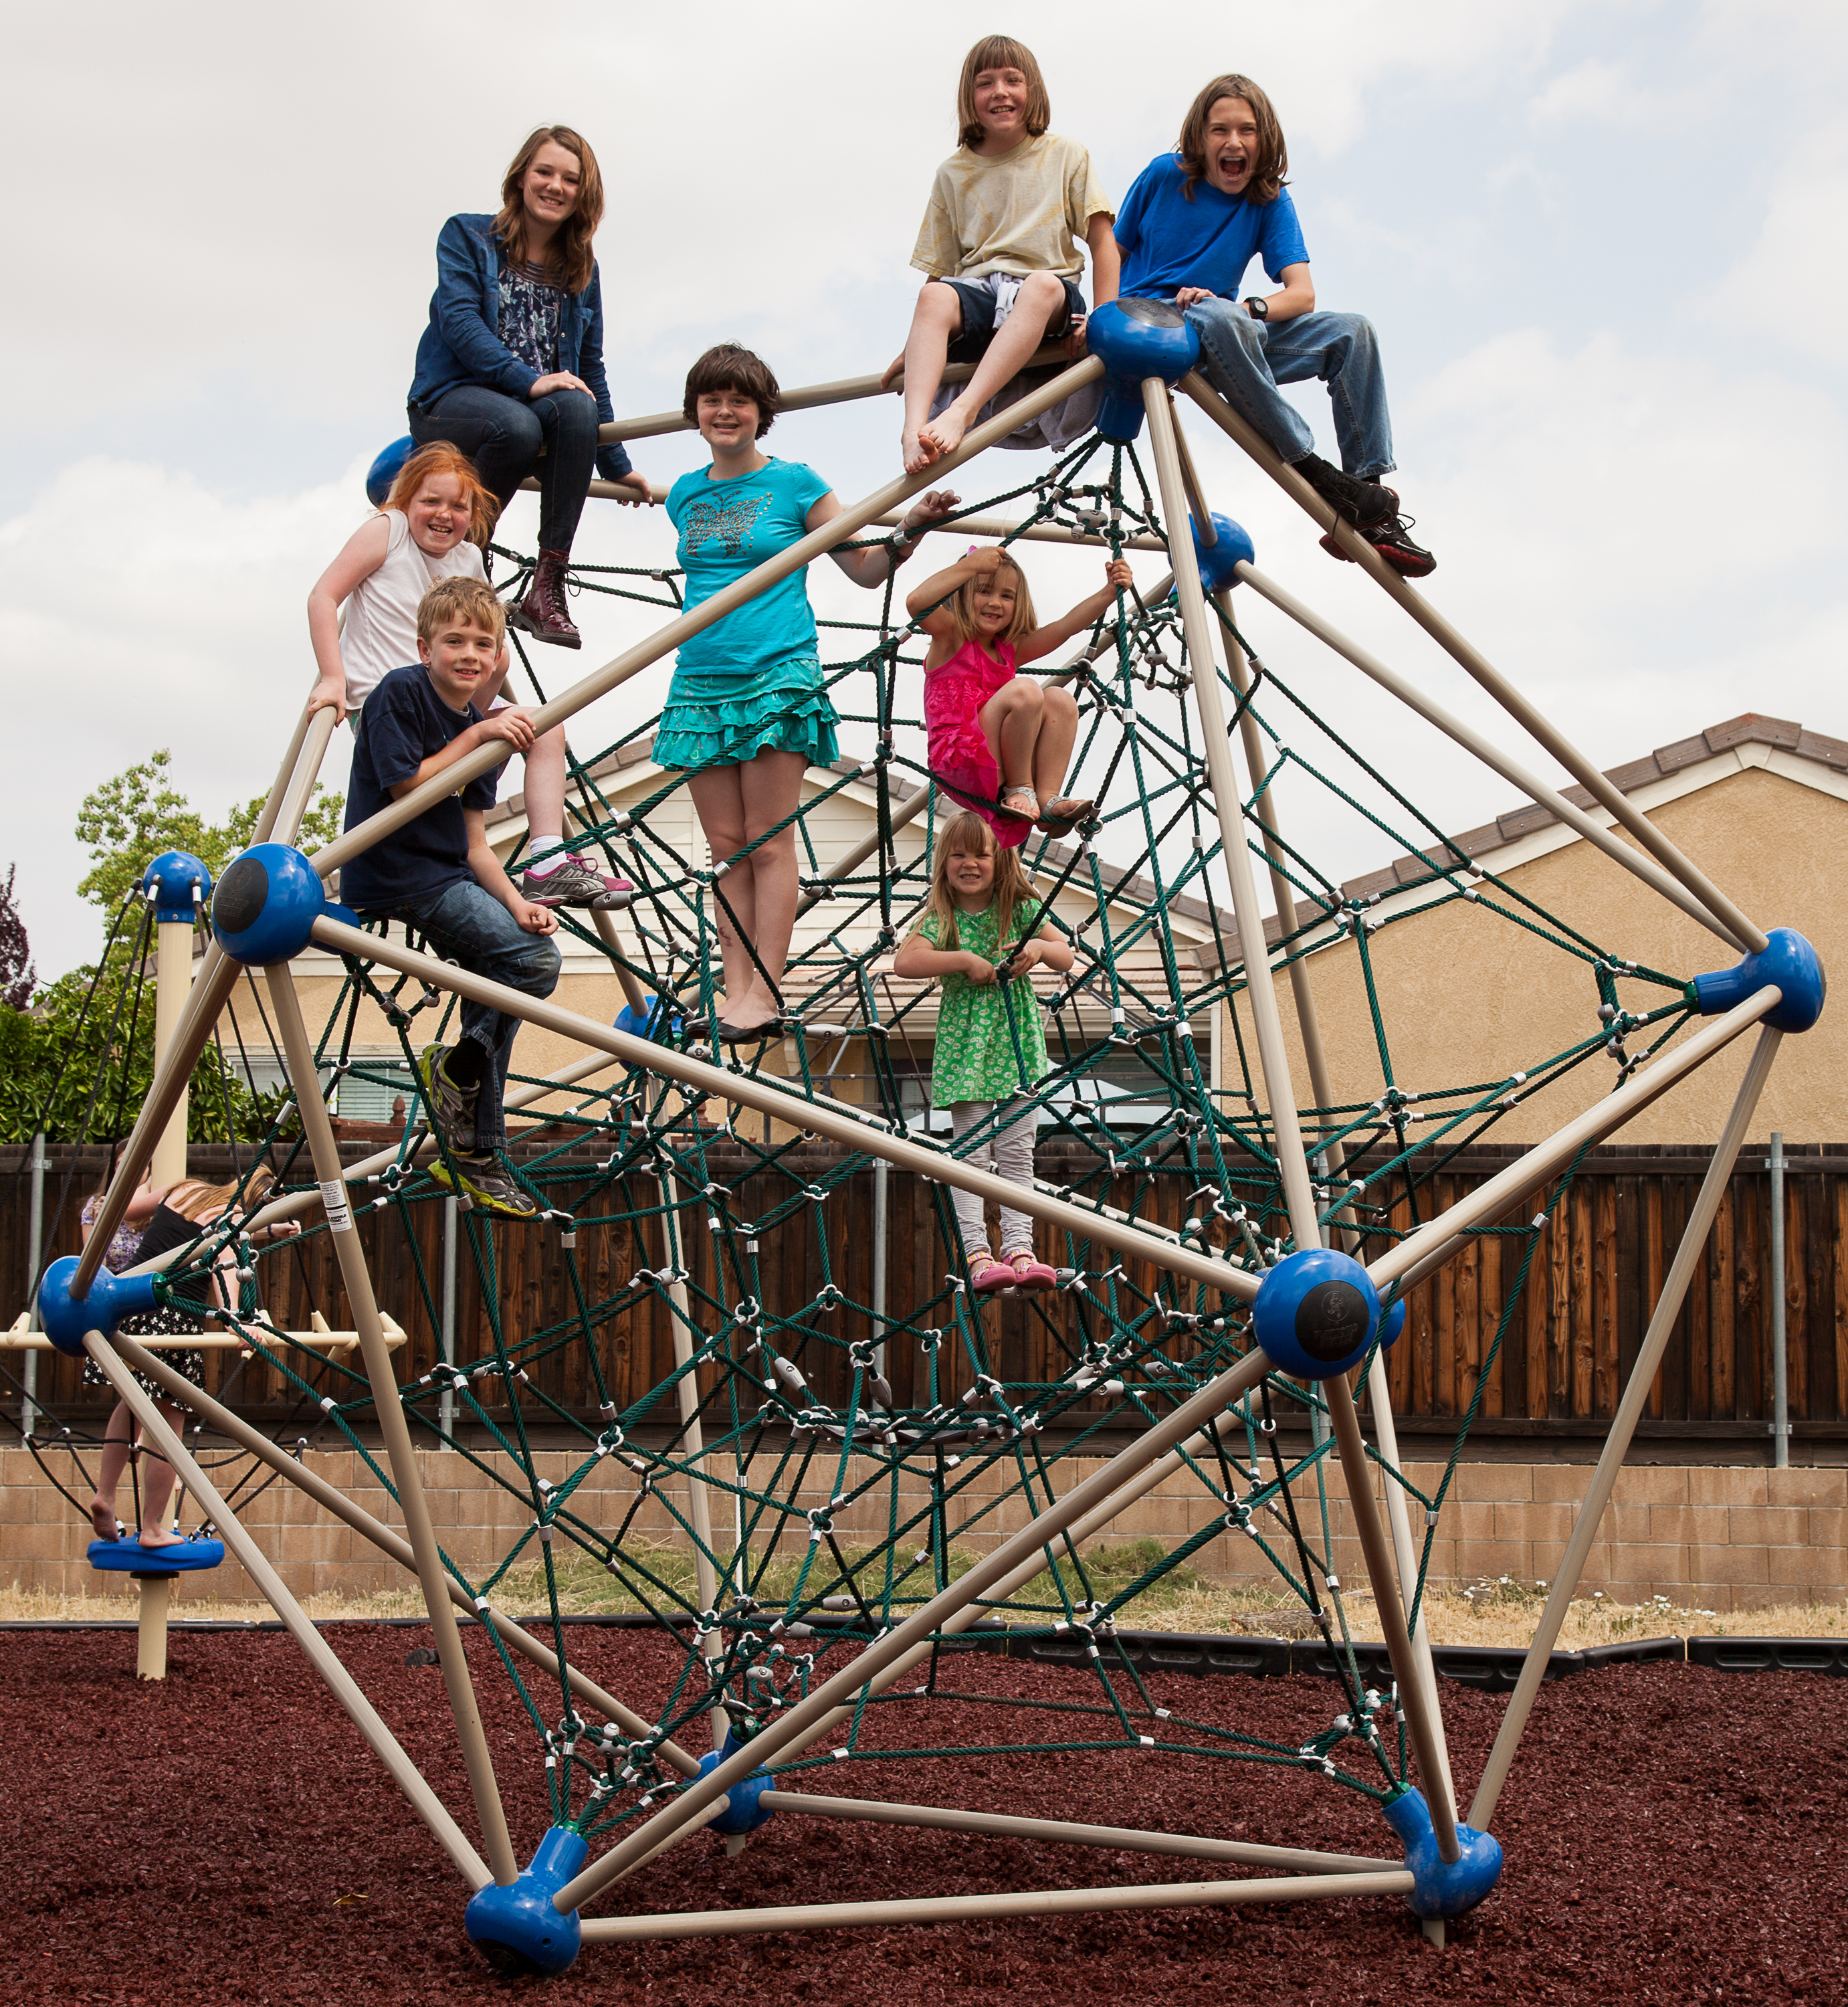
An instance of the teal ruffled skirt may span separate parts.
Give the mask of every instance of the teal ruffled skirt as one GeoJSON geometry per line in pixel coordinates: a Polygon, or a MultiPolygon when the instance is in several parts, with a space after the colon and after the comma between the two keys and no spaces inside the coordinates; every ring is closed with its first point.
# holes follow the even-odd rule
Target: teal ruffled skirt
{"type": "Polygon", "coordinates": [[[789,658],[748,675],[729,671],[677,668],[657,730],[652,757],[661,767],[689,770],[742,764],[764,750],[800,753],[811,765],[827,766],[838,756],[838,714],[823,687],[822,668],[816,656],[789,658]]]}

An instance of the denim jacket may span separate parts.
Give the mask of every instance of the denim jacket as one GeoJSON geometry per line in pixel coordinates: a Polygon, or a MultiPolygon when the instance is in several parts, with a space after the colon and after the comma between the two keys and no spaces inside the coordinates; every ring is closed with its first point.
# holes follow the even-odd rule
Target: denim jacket
{"type": "MultiPolygon", "coordinates": [[[[460,214],[450,217],[439,234],[437,247],[438,283],[431,302],[429,323],[419,340],[409,402],[427,411],[453,388],[471,383],[524,401],[539,374],[503,344],[499,337],[500,255],[489,214],[460,214]]],[[[593,393],[601,422],[614,422],[602,356],[602,319],[598,271],[594,265],[582,292],[563,295],[559,331],[559,365],[580,377],[593,393]]],[[[595,464],[602,478],[616,480],[631,471],[630,459],[620,442],[600,446],[595,464]]]]}

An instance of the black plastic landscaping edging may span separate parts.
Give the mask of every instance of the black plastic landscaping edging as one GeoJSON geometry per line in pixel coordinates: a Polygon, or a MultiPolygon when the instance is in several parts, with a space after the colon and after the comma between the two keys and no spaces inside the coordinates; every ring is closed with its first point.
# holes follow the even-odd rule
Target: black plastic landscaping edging
{"type": "MultiPolygon", "coordinates": [[[[1848,1638],[1687,1637],[1672,1635],[1549,1654],[1546,1681],[1627,1663],[1684,1663],[1724,1672],[1804,1671],[1848,1678],[1848,1638]]],[[[1291,1640],[1275,1637],[1118,1631],[1109,1640],[1137,1671],[1170,1672],[1196,1677],[1342,1677],[1345,1657],[1321,1639],[1291,1640]]],[[[1069,1667],[1084,1663],[1089,1646],[1083,1635],[986,1623],[975,1624],[944,1646],[1069,1667]]],[[[1527,1654],[1519,1647],[1433,1645],[1433,1660],[1441,1676],[1491,1694],[1512,1691],[1527,1654]]],[[[135,1619],[0,1620],[0,1631],[136,1631],[135,1619]]],[[[282,1632],[280,1620],[178,1619],[168,1622],[169,1633],[220,1634],[282,1632]]],[[[563,1625],[633,1630],[663,1628],[658,1620],[644,1614],[566,1614],[563,1625]]],[[[1384,1642],[1356,1640],[1351,1649],[1363,1677],[1385,1684],[1392,1677],[1384,1642]]],[[[316,1628],[423,1629],[426,1617],[316,1619],[316,1628]]],[[[548,1616],[531,1615],[513,1619],[529,1631],[543,1632],[554,1621],[548,1616]]],[[[812,1630],[850,1628],[851,1620],[821,1618],[812,1630]]],[[[480,1620],[458,1611],[457,1623],[466,1629],[480,1620]]]]}

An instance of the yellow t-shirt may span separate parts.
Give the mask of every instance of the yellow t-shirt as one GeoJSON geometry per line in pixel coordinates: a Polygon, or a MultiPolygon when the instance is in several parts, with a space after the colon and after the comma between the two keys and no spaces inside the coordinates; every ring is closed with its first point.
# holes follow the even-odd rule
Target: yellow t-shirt
{"type": "Polygon", "coordinates": [[[1116,210],[1095,174],[1087,148],[1049,132],[994,157],[984,157],[963,146],[938,168],[911,263],[933,277],[972,278],[996,271],[1025,276],[1042,272],[1077,277],[1084,269],[1081,247],[1090,218],[1099,213],[1113,218],[1116,210]]]}

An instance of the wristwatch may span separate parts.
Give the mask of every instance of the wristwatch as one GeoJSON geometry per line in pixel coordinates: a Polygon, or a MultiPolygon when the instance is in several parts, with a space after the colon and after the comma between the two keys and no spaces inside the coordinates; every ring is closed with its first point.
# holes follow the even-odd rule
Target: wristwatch
{"type": "Polygon", "coordinates": [[[1243,303],[1250,316],[1261,323],[1268,322],[1268,301],[1262,296],[1250,296],[1243,303]]]}

